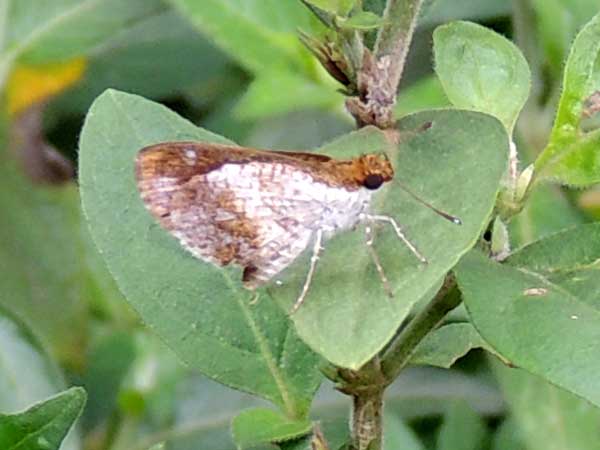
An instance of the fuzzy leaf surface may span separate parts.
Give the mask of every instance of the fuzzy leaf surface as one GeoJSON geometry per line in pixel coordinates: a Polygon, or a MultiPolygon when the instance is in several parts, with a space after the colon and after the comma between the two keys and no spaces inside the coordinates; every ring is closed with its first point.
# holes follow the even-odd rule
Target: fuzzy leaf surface
{"type": "Polygon", "coordinates": [[[491,30],[473,23],[458,21],[437,28],[434,33],[435,70],[449,99],[456,107],[480,111],[493,115],[502,121],[508,131],[512,132],[517,117],[529,94],[531,79],[529,68],[520,50],[510,41],[491,30]]]}
{"type": "Polygon", "coordinates": [[[476,252],[469,253],[457,267],[457,277],[467,308],[475,326],[487,342],[499,353],[514,364],[586,399],[596,405],[600,405],[600,395],[596,385],[597,373],[600,368],[597,356],[600,351],[600,305],[598,298],[600,279],[598,275],[600,252],[599,240],[600,228],[597,224],[580,226],[557,234],[530,245],[517,252],[503,265],[493,262],[476,252]]]}
{"type": "Polygon", "coordinates": [[[167,141],[188,140],[227,143],[226,139],[196,127],[164,107],[137,96],[110,90],[98,98],[90,110],[82,134],[80,146],[80,173],[82,202],[93,236],[121,290],[146,323],[188,364],[220,382],[264,397],[279,405],[291,418],[304,416],[321,377],[316,367],[319,358],[298,338],[285,314],[266,294],[262,294],[257,304],[250,305],[252,294],[241,287],[240,269],[223,270],[194,258],[180,247],[176,240],[161,229],[145,209],[137,191],[134,178],[134,162],[138,151],[147,145],[167,141]]]}

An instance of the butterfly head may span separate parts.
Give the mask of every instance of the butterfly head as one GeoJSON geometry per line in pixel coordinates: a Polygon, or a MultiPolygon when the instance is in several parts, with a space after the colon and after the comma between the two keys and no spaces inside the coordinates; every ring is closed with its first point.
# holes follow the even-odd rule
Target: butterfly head
{"type": "Polygon", "coordinates": [[[358,181],[364,187],[370,190],[375,190],[382,186],[386,182],[390,181],[394,177],[394,172],[391,163],[385,154],[367,154],[359,157],[356,161],[357,165],[358,181]]]}

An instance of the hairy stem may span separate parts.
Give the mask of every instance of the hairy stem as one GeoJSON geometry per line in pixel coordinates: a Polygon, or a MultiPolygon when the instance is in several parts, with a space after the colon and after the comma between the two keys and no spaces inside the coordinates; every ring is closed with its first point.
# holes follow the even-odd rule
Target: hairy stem
{"type": "Polygon", "coordinates": [[[389,57],[391,64],[388,74],[388,80],[389,84],[397,89],[399,83],[401,79],[406,59],[423,0],[388,0],[384,14],[384,22],[378,34],[375,46],[375,56],[376,60],[380,60],[385,57],[389,57]]]}
{"type": "Polygon", "coordinates": [[[384,14],[384,21],[378,33],[374,53],[366,49],[363,50],[362,61],[357,76],[357,97],[349,97],[346,101],[346,107],[356,120],[358,127],[373,125],[383,129],[394,129],[394,108],[398,87],[403,71],[410,44],[423,0],[388,0],[384,14]]]}
{"type": "Polygon", "coordinates": [[[353,450],[380,450],[382,447],[383,435],[382,423],[383,409],[383,397],[384,389],[382,386],[360,392],[353,395],[352,414],[352,444],[353,450]]]}
{"type": "Polygon", "coordinates": [[[455,279],[453,275],[448,275],[445,280],[444,284],[436,296],[424,309],[420,311],[406,327],[397,337],[382,357],[381,368],[382,374],[386,379],[388,384],[392,382],[407,365],[415,351],[417,346],[427,334],[437,327],[449,311],[455,308],[460,304],[461,300],[460,294],[457,288],[455,279]]]}

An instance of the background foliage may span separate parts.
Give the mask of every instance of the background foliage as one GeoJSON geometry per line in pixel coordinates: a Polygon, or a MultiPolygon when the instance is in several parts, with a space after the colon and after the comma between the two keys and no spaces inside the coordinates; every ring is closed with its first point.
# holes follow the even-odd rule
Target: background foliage
{"type": "MultiPolygon", "coordinates": [[[[134,152],[147,143],[168,139],[228,140],[261,148],[296,149],[322,148],[340,156],[382,144],[374,129],[347,135],[353,127],[337,87],[297,38],[297,30],[319,34],[323,25],[297,0],[51,0],[8,0],[0,3],[0,208],[0,435],[0,448],[49,449],[59,448],[72,450],[168,448],[230,450],[239,446],[273,448],[269,440],[287,441],[307,433],[309,404],[318,388],[309,416],[320,421],[333,450],[346,442],[348,400],[320,375],[321,359],[295,334],[333,362],[356,368],[384,345],[409,309],[372,316],[361,298],[348,299],[361,308],[346,311],[343,304],[324,305],[310,298],[293,327],[277,303],[285,302],[285,292],[250,310],[233,273],[199,273],[197,262],[175,253],[174,243],[153,226],[149,217],[134,217],[141,207],[127,176],[134,152]],[[373,321],[363,325],[372,334],[343,340],[341,349],[320,333],[345,331],[314,326],[316,318],[341,312],[373,321]],[[202,336],[180,325],[182,315],[193,315],[202,304],[202,336]],[[83,119],[95,98],[110,87],[165,104],[193,123],[150,101],[121,92],[107,91],[95,102],[82,133],[83,119]],[[94,226],[95,248],[80,206],[80,189],[94,226]],[[122,289],[150,329],[132,312],[105,265],[105,258],[122,289]],[[76,166],[80,139],[85,150],[76,182],[69,175],[69,166],[76,166]],[[164,305],[146,299],[171,282],[164,305]],[[236,307],[210,300],[235,295],[236,307]],[[159,242],[157,253],[147,257],[148,241],[159,242]],[[204,375],[272,402],[222,386],[204,375]],[[201,276],[212,291],[199,289],[201,276]],[[242,348],[255,340],[265,345],[242,348]],[[147,280],[147,273],[166,277],[147,280]]],[[[523,167],[535,161],[536,184],[524,208],[508,225],[512,247],[518,248],[560,230],[596,220],[600,212],[597,115],[585,116],[586,98],[599,89],[600,20],[598,16],[574,39],[599,10],[595,0],[439,0],[426,3],[411,49],[396,108],[397,116],[451,105],[497,116],[503,125],[472,111],[459,118],[429,112],[403,119],[404,126],[432,114],[442,126],[431,139],[459,152],[433,166],[419,156],[419,143],[406,150],[404,181],[476,226],[455,232],[450,225],[436,222],[406,198],[384,205],[407,216],[402,221],[422,242],[434,226],[444,244],[430,246],[438,251],[416,297],[430,298],[441,277],[475,241],[489,213],[505,161],[499,152],[507,131],[518,145],[523,167]],[[459,129],[468,122],[482,138],[471,142],[459,129]],[[549,180],[589,190],[570,189],[543,182],[549,180]]],[[[600,449],[600,399],[597,386],[599,329],[598,296],[599,226],[591,223],[518,250],[502,265],[469,252],[456,269],[465,304],[421,344],[409,367],[387,391],[385,449],[600,449]],[[508,368],[479,349],[488,349],[526,370],[508,368]],[[532,287],[545,289],[544,297],[519,295],[532,287]],[[512,310],[512,322],[498,323],[498,316],[512,310]]],[[[343,236],[332,255],[346,261],[342,250],[361,238],[343,236]]],[[[416,275],[407,269],[408,253],[398,263],[398,282],[416,275]]],[[[381,15],[384,1],[364,0],[365,10],[381,15]]],[[[282,448],[308,448],[304,440],[290,440],[282,448]]]]}

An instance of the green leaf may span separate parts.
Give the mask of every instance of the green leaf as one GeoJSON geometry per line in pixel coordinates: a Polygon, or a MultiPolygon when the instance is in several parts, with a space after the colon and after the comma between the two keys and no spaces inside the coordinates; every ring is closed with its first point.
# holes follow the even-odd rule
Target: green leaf
{"type": "Polygon", "coordinates": [[[200,2],[193,0],[170,0],[170,2],[202,32],[235,60],[248,70],[257,74],[274,67],[281,69],[293,67],[297,70],[306,71],[308,66],[312,67],[312,58],[297,38],[295,31],[299,28],[312,30],[316,25],[316,20],[307,9],[298,1],[264,0],[204,0],[200,2]]]}
{"type": "Polygon", "coordinates": [[[430,365],[445,368],[449,368],[459,359],[468,353],[470,350],[480,348],[493,352],[493,351],[482,338],[472,324],[468,323],[454,323],[443,326],[431,333],[427,335],[419,345],[411,359],[411,364],[430,365]]]}
{"type": "Polygon", "coordinates": [[[352,15],[347,20],[339,21],[339,24],[342,29],[357,30],[365,31],[375,29],[379,27],[383,24],[383,18],[371,12],[367,11],[362,11],[352,15]]]}
{"type": "Polygon", "coordinates": [[[21,413],[12,415],[0,414],[0,448],[7,450],[58,450],[65,436],[83,409],[86,397],[85,390],[75,387],[61,393],[41,403],[36,404],[26,411],[21,413]]]}
{"type": "Polygon", "coordinates": [[[491,30],[473,23],[459,21],[438,27],[434,33],[435,70],[450,101],[457,107],[484,112],[496,116],[511,134],[518,115],[529,95],[531,79],[529,68],[520,50],[510,41],[491,30]]]}
{"type": "Polygon", "coordinates": [[[566,184],[582,186],[600,182],[600,130],[584,133],[581,129],[582,114],[586,99],[596,91],[600,90],[600,64],[598,64],[600,53],[600,14],[597,14],[578,34],[574,42],[565,67],[563,90],[549,143],[534,163],[539,179],[551,179],[566,184]]]}
{"type": "Polygon", "coordinates": [[[309,433],[312,427],[312,423],[308,420],[293,421],[272,410],[263,408],[257,408],[243,411],[234,418],[232,422],[232,432],[234,440],[239,448],[247,448],[266,443],[277,443],[296,439],[309,433]]]}
{"type": "MultiPolygon", "coordinates": [[[[399,146],[391,146],[378,129],[368,128],[345,136],[318,150],[336,158],[347,158],[368,152],[387,151],[396,171],[395,178],[435,205],[461,217],[463,226],[453,225],[412,199],[397,183],[391,182],[374,199],[373,210],[396,219],[429,262],[426,266],[420,263],[387,225],[376,229],[375,247],[395,295],[392,300],[387,296],[365,243],[365,236],[361,226],[357,231],[339,234],[326,241],[306,301],[292,317],[299,335],[316,351],[335,365],[358,369],[390,340],[415,303],[430,290],[474,243],[488,219],[497,191],[501,173],[506,169],[507,137],[502,125],[493,118],[478,113],[461,111],[440,111],[415,114],[402,120],[399,128],[407,135],[399,146]],[[428,122],[434,124],[426,131],[417,131],[428,122]]],[[[288,312],[297,297],[306,277],[310,256],[308,252],[280,277],[282,285],[273,287],[268,291],[288,312]]]]}
{"type": "Polygon", "coordinates": [[[491,450],[527,450],[527,449],[522,441],[518,425],[513,417],[510,416],[501,423],[493,437],[491,450]]]}
{"type": "Polygon", "coordinates": [[[234,113],[240,120],[255,120],[270,116],[279,115],[303,109],[319,108],[326,109],[341,105],[343,101],[342,95],[335,91],[331,87],[316,83],[304,77],[285,71],[275,71],[268,74],[258,76],[251,84],[241,100],[236,106],[234,113]]]}
{"type": "Polygon", "coordinates": [[[415,432],[402,420],[396,414],[386,413],[384,419],[384,450],[424,450],[424,446],[420,441],[415,432]]]}
{"type": "Polygon", "coordinates": [[[322,378],[316,367],[318,359],[298,338],[285,314],[264,293],[255,305],[250,304],[252,294],[241,287],[239,269],[222,270],[193,258],[182,249],[174,239],[162,230],[145,210],[135,186],[134,161],[138,151],[149,144],[166,141],[191,140],[227,143],[226,139],[198,128],[162,106],[139,97],[111,90],[99,97],[90,110],[82,134],[80,146],[80,175],[82,202],[94,239],[125,296],[142,317],[185,362],[222,383],[257,394],[281,406],[290,417],[303,417],[322,378]]]}
{"type": "MultiPolygon", "coordinates": [[[[600,441],[600,410],[582,399],[550,384],[537,377],[522,370],[508,368],[496,362],[493,367],[504,393],[513,422],[513,436],[516,431],[523,443],[522,447],[531,450],[582,450],[597,449],[600,441]]],[[[507,447],[501,447],[497,450],[505,450],[507,447]]]]}
{"type": "Polygon", "coordinates": [[[477,252],[472,252],[462,259],[456,270],[457,279],[467,308],[474,324],[484,339],[499,353],[514,364],[542,377],[561,387],[585,398],[596,405],[600,405],[600,395],[595,382],[600,365],[597,355],[600,350],[600,305],[595,294],[600,290],[597,261],[600,257],[599,225],[583,225],[534,243],[518,252],[508,260],[508,265],[501,265],[489,260],[477,252]]]}
{"type": "MultiPolygon", "coordinates": [[[[135,0],[124,2],[120,0],[65,0],[58,2],[41,2],[34,0],[5,1],[0,9],[0,23],[6,24],[4,39],[0,41],[0,74],[4,66],[5,75],[13,61],[19,59],[31,64],[35,64],[59,61],[86,54],[119,31],[150,15],[157,14],[164,10],[164,6],[160,0],[135,0]]],[[[0,75],[0,86],[3,81],[0,75]]]]}
{"type": "Polygon", "coordinates": [[[486,428],[482,419],[466,404],[459,402],[452,403],[444,417],[444,421],[439,433],[437,443],[437,450],[475,450],[482,449],[486,432],[486,428]]]}
{"type": "MultiPolygon", "coordinates": [[[[44,348],[25,325],[0,309],[0,362],[0,411],[7,413],[21,411],[32,404],[45,399],[65,389],[65,383],[56,365],[46,353],[44,348]]],[[[64,440],[61,450],[74,450],[80,447],[76,433],[72,433],[64,440]]]]}

